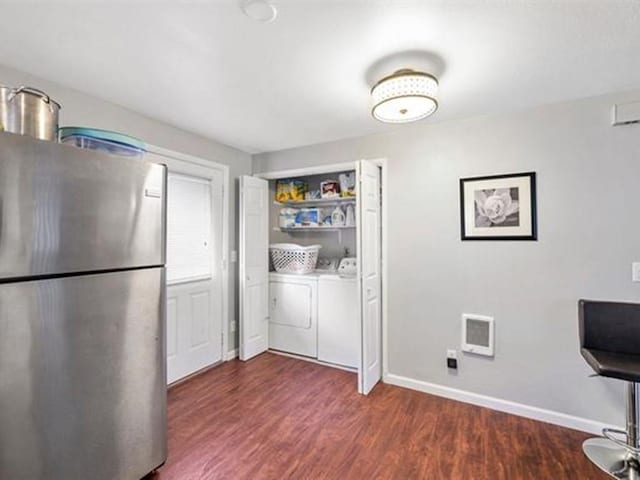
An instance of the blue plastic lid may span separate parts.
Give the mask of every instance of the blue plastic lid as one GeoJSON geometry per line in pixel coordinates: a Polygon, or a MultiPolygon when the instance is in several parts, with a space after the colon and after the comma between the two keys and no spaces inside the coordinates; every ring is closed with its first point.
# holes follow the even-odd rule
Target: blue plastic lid
{"type": "Polygon", "coordinates": [[[146,144],[140,140],[134,137],[111,131],[82,127],[63,127],[59,129],[60,138],[61,140],[71,135],[81,136],[109,141],[113,142],[141,150],[146,152],[146,144]]]}

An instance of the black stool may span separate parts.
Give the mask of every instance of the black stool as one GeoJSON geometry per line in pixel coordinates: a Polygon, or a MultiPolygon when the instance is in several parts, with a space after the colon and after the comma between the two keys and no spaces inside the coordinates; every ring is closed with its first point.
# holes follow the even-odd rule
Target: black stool
{"type": "Polygon", "coordinates": [[[638,401],[639,397],[638,382],[640,382],[640,304],[579,300],[579,325],[581,354],[597,375],[627,381],[626,408],[626,430],[603,428],[603,437],[586,440],[583,444],[583,451],[590,460],[614,478],[640,480],[640,447],[639,408],[638,401]]]}

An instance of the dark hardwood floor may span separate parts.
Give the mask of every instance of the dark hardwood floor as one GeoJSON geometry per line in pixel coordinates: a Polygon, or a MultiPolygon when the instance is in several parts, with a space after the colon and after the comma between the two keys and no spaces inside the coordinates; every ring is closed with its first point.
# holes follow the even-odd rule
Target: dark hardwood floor
{"type": "Polygon", "coordinates": [[[456,480],[543,479],[607,479],[582,455],[581,442],[590,435],[397,387],[379,384],[369,396],[357,395],[355,374],[268,353],[245,363],[237,361],[228,362],[172,388],[169,393],[169,459],[152,480],[242,479],[452,479],[456,480]]]}

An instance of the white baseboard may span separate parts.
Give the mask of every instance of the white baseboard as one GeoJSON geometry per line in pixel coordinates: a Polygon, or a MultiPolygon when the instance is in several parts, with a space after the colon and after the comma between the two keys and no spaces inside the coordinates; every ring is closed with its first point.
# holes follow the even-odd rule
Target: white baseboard
{"type": "Polygon", "coordinates": [[[564,427],[600,435],[603,428],[613,426],[592,420],[514,402],[484,395],[470,392],[388,373],[384,375],[384,382],[390,384],[430,394],[479,406],[564,427]]]}
{"type": "Polygon", "coordinates": [[[229,361],[234,359],[238,357],[238,349],[233,349],[235,350],[231,350],[225,353],[224,356],[223,360],[225,361],[229,361]]]}

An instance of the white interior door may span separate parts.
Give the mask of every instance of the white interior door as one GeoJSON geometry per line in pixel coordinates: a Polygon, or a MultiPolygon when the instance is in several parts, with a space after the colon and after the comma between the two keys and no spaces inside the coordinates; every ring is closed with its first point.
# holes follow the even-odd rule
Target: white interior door
{"type": "Polygon", "coordinates": [[[222,175],[217,171],[207,172],[207,178],[174,170],[169,167],[167,198],[167,382],[172,383],[195,372],[222,360],[222,291],[221,287],[222,197],[222,175]]]}
{"type": "Polygon", "coordinates": [[[241,176],[240,181],[240,206],[239,210],[240,224],[240,269],[239,273],[240,285],[240,301],[239,356],[241,360],[247,360],[267,350],[269,345],[268,337],[269,329],[268,318],[269,314],[268,295],[269,282],[268,271],[269,267],[268,256],[268,227],[269,223],[268,202],[269,193],[267,180],[249,176],[241,176]]]}
{"type": "Polygon", "coordinates": [[[363,160],[358,162],[357,170],[359,190],[357,194],[359,209],[358,222],[358,274],[360,281],[360,308],[362,327],[362,334],[360,363],[358,371],[359,387],[360,393],[368,394],[382,377],[382,304],[381,245],[382,241],[381,228],[381,195],[380,190],[381,182],[380,167],[372,162],[363,160]]]}

